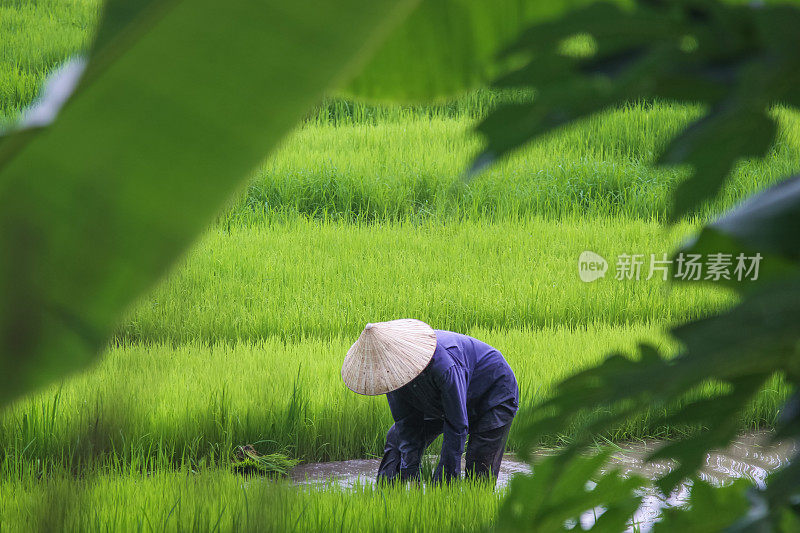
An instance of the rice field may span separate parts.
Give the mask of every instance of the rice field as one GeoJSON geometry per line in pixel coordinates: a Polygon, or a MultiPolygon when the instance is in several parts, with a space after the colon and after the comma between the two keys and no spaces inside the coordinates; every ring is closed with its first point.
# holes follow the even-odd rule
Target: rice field
{"type": "Polygon", "coordinates": [[[359,487],[346,493],[333,487],[311,491],[280,483],[258,479],[244,480],[240,477],[220,471],[195,473],[185,470],[173,473],[160,472],[150,476],[98,475],[79,480],[59,478],[38,482],[2,481],[0,491],[5,495],[14,495],[0,500],[0,518],[10,525],[8,531],[233,531],[305,532],[358,531],[379,533],[413,531],[474,531],[487,528],[499,505],[499,501],[485,485],[464,483],[458,486],[428,487],[426,491],[387,487],[383,488],[359,487]]]}
{"type": "MultiPolygon", "coordinates": [[[[777,107],[781,138],[766,161],[744,161],[721,197],[690,220],[671,227],[663,222],[672,188],[685,176],[685,169],[653,169],[650,164],[667,139],[702,110],[665,103],[634,103],[551,134],[464,185],[460,179],[481,142],[468,131],[490,107],[515,96],[479,91],[450,102],[428,106],[374,106],[333,97],[319,105],[277,151],[255,169],[247,187],[228,204],[182,261],[125,314],[98,365],[18,401],[0,414],[0,530],[108,530],[427,531],[483,529],[490,524],[502,494],[471,486],[419,490],[302,488],[266,478],[247,478],[229,472],[232,449],[244,443],[306,461],[376,457],[392,419],[385,400],[349,393],[338,374],[343,355],[366,322],[411,317],[481,338],[503,352],[520,380],[522,410],[536,408],[559,379],[600,360],[611,351],[632,351],[638,341],[648,341],[670,354],[680,349],[663,332],[668,326],[726,308],[735,301],[732,294],[705,286],[674,286],[659,279],[615,280],[612,266],[619,253],[668,254],[709,217],[782,176],[800,170],[800,122],[795,114],[777,107]],[[610,261],[609,275],[589,285],[579,280],[576,261],[583,250],[595,251],[610,261]]],[[[0,9],[0,122],[9,123],[32,101],[44,76],[64,58],[86,47],[97,13],[97,0],[1,1],[0,9]]],[[[670,437],[692,429],[663,426],[663,412],[652,412],[601,437],[616,440],[670,437]]],[[[764,390],[742,418],[742,429],[769,426],[788,392],[777,380],[764,390]]],[[[570,435],[553,435],[544,445],[556,445],[570,435]]],[[[519,446],[517,432],[512,428],[508,449],[519,446]]]]}
{"type": "MultiPolygon", "coordinates": [[[[470,131],[478,119],[468,113],[456,114],[447,108],[428,113],[414,108],[388,110],[376,118],[365,111],[338,119],[323,106],[315,117],[284,141],[283,149],[260,165],[245,194],[235,203],[228,216],[248,219],[253,215],[285,210],[319,218],[337,218],[353,221],[376,221],[430,218],[440,221],[470,218],[499,220],[537,216],[552,219],[613,216],[631,218],[663,219],[669,210],[671,190],[687,176],[684,168],[655,168],[650,164],[675,133],[700,114],[699,108],[651,103],[631,103],[623,109],[611,110],[555,132],[486,170],[465,185],[463,179],[471,159],[477,155],[482,140],[470,131]]],[[[759,190],[800,169],[797,154],[800,149],[800,130],[797,113],[779,107],[773,111],[780,124],[780,136],[767,161],[743,161],[719,199],[699,212],[703,217],[731,206],[754,191],[759,190]]],[[[481,92],[464,99],[478,108],[473,113],[480,117],[499,100],[481,92]]]]}
{"type": "Polygon", "coordinates": [[[98,19],[100,1],[94,0],[1,0],[0,5],[0,101],[0,126],[12,122],[26,106],[34,100],[46,75],[68,57],[87,48],[90,42],[92,31],[98,19]]]}
{"type": "Polygon", "coordinates": [[[442,329],[467,330],[476,327],[502,330],[538,327],[575,327],[590,324],[672,323],[720,309],[732,301],[732,295],[702,287],[674,287],[644,269],[640,280],[616,280],[613,273],[589,285],[579,281],[577,257],[585,250],[595,251],[613,263],[621,253],[663,254],[671,252],[692,229],[691,223],[669,228],[652,221],[612,219],[567,219],[556,222],[531,217],[500,222],[481,221],[360,224],[293,217],[289,220],[256,225],[212,227],[179,266],[121,322],[118,335],[121,340],[181,342],[200,339],[208,342],[254,340],[275,336],[289,340],[310,337],[357,336],[365,323],[403,316],[419,317],[442,329]]]}

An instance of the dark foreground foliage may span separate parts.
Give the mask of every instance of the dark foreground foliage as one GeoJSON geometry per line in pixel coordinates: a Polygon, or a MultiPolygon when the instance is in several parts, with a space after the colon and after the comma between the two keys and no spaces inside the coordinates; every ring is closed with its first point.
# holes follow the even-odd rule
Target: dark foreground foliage
{"type": "MultiPolygon", "coordinates": [[[[680,356],[668,359],[650,346],[641,345],[637,355],[612,354],[602,363],[562,381],[551,399],[527,417],[525,432],[529,453],[544,435],[560,433],[571,424],[582,425],[572,444],[536,471],[536,479],[516,482],[500,514],[499,529],[568,530],[580,513],[600,506],[607,509],[591,530],[619,531],[635,510],[640,481],[600,472],[602,462],[581,456],[599,433],[650,408],[668,407],[709,382],[724,386],[722,394],[686,402],[667,423],[701,425],[704,429],[659,449],[651,458],[676,460],[677,467],[656,482],[665,494],[695,473],[709,450],[728,445],[736,435],[738,417],[770,377],[781,375],[795,390],[800,383],[800,177],[795,177],[754,197],[702,230],[698,238],[678,252],[684,256],[718,254],[734,262],[738,256],[762,256],[758,281],[720,278],[717,282],[733,287],[742,297],[734,309],[675,328],[671,333],[684,346],[680,356]],[[592,491],[584,489],[591,480],[597,484],[592,491]]],[[[716,193],[740,159],[763,156],[773,141],[776,127],[769,110],[776,104],[800,106],[800,9],[791,5],[732,5],[716,1],[684,0],[676,2],[640,1],[630,10],[599,2],[554,22],[532,26],[505,54],[523,58],[524,66],[496,81],[499,88],[528,87],[535,91],[534,101],[507,104],[492,112],[478,128],[487,137],[487,150],[476,162],[476,170],[497,157],[559,126],[626,101],[658,98],[705,105],[705,114],[682,131],[662,153],[659,162],[692,166],[693,173],[675,192],[673,218],[690,213],[716,193]]],[[[670,511],[657,529],[672,530],[691,524],[690,530],[791,530],[799,520],[800,464],[794,462],[771,476],[766,490],[758,491],[743,482],[719,489],[694,481],[689,511],[670,511]]],[[[800,396],[786,404],[773,439],[800,438],[800,396]]]]}

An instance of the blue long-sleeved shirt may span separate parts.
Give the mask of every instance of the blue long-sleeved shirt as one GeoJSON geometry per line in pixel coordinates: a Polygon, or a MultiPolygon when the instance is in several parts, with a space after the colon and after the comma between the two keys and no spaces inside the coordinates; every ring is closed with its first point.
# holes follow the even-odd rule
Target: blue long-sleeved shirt
{"type": "Polygon", "coordinates": [[[448,479],[459,476],[461,460],[468,431],[486,431],[510,423],[514,416],[518,405],[518,386],[513,372],[499,351],[487,344],[468,336],[443,330],[435,330],[437,338],[436,349],[430,362],[420,375],[404,386],[386,395],[400,438],[401,469],[417,468],[424,447],[423,424],[424,419],[441,419],[443,423],[443,440],[441,456],[436,472],[448,479]],[[494,409],[501,404],[505,405],[503,409],[494,409]]]}

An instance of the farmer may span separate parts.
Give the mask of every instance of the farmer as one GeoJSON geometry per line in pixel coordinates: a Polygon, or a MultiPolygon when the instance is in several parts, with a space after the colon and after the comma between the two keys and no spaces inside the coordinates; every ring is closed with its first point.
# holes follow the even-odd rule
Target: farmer
{"type": "Polygon", "coordinates": [[[346,385],[356,393],[367,395],[386,394],[390,409],[395,422],[387,432],[384,454],[378,473],[378,481],[419,479],[420,463],[424,451],[438,435],[444,434],[440,459],[434,473],[434,481],[449,480],[460,477],[461,457],[469,434],[466,452],[466,476],[491,478],[496,482],[510,426],[518,408],[518,386],[513,372],[499,351],[473,337],[442,330],[434,330],[422,321],[404,319],[368,324],[346,355],[342,368],[342,376],[346,385]]]}

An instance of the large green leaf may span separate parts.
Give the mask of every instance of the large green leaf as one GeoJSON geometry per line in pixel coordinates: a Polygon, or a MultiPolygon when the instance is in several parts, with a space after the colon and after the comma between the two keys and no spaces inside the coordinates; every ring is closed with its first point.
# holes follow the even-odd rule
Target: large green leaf
{"type": "Polygon", "coordinates": [[[364,69],[348,87],[348,92],[367,98],[415,100],[449,96],[486,84],[502,68],[497,63],[498,52],[509,44],[532,22],[554,19],[579,6],[589,4],[593,0],[423,0],[405,22],[397,28],[364,69]]]}
{"type": "MultiPolygon", "coordinates": [[[[800,175],[796,175],[752,197],[711,224],[707,229],[714,230],[716,235],[727,237],[744,249],[753,250],[792,262],[800,264],[800,175]]],[[[691,244],[691,251],[700,252],[710,250],[715,246],[722,246],[719,241],[704,243],[705,234],[701,234],[700,238],[691,244]]]]}
{"type": "Polygon", "coordinates": [[[716,283],[743,293],[754,292],[767,285],[800,275],[800,176],[795,176],[752,197],[716,221],[702,229],[699,235],[679,250],[679,254],[692,254],[708,257],[712,254],[726,254],[734,265],[740,255],[750,258],[758,257],[758,277],[741,284],[735,276],[719,279],[716,283]]]}
{"type": "MultiPolygon", "coordinates": [[[[664,99],[703,104],[707,114],[684,131],[660,155],[656,162],[692,166],[693,173],[675,190],[673,217],[688,214],[718,192],[740,159],[765,156],[777,134],[772,108],[775,104],[797,105],[800,101],[800,10],[797,6],[755,3],[743,7],[715,0],[679,0],[668,2],[640,0],[629,10],[606,4],[591,5],[564,18],[528,28],[505,52],[513,56],[527,54],[527,62],[494,82],[500,88],[516,87],[534,89],[534,99],[506,104],[491,112],[477,129],[486,137],[486,151],[475,160],[474,172],[506,153],[554,129],[614,105],[641,99],[664,99]],[[576,38],[592,44],[579,51],[567,45],[576,38]]],[[[578,373],[559,383],[551,398],[521,417],[520,435],[533,447],[544,436],[571,434],[574,439],[552,461],[560,466],[559,472],[580,471],[581,454],[599,436],[634,416],[662,411],[665,427],[687,426],[703,429],[661,447],[650,459],[673,459],[676,467],[656,483],[666,494],[698,470],[709,449],[727,446],[741,428],[739,415],[771,378],[783,378],[796,392],[800,383],[800,257],[799,248],[800,190],[797,177],[761,193],[706,228],[680,252],[702,256],[706,262],[731,260],[731,277],[720,282],[740,292],[743,300],[726,312],[677,327],[671,331],[684,350],[676,358],[664,358],[651,347],[642,345],[637,358],[612,353],[602,364],[578,373]],[[758,280],[736,278],[735,270],[751,258],[762,259],[758,280]],[[724,387],[711,398],[701,393],[709,381],[724,387]]],[[[742,485],[719,492],[704,484],[696,484],[689,513],[670,512],[665,529],[691,525],[715,531],[738,520],[735,531],[771,530],[779,525],[793,531],[800,520],[800,467],[794,462],[771,477],[766,491],[751,491],[746,502],[742,485]]],[[[552,497],[533,484],[512,486],[508,501],[546,500],[528,505],[539,523],[564,523],[560,508],[571,501],[569,496],[552,497]]],[[[800,392],[783,409],[775,437],[800,439],[800,392]]],[[[514,508],[503,508],[499,523],[514,516],[514,508]]],[[[513,525],[526,523],[525,516],[518,511],[513,525]]],[[[530,449],[523,447],[522,455],[530,457],[530,449]]],[[[582,482],[594,479],[583,472],[582,482]]]]}
{"type": "Polygon", "coordinates": [[[747,512],[748,504],[745,493],[751,485],[745,480],[738,480],[730,485],[722,487],[714,487],[706,482],[698,480],[693,483],[688,509],[665,508],[663,519],[654,525],[654,531],[658,532],[691,531],[723,531],[728,526],[747,512]]]}
{"type": "Polygon", "coordinates": [[[567,464],[558,457],[547,458],[535,466],[533,475],[517,475],[512,479],[508,496],[503,503],[495,528],[499,532],[541,531],[546,532],[575,530],[582,516],[595,513],[602,507],[602,515],[591,525],[591,531],[606,532],[623,531],[629,523],[631,516],[641,504],[642,497],[633,493],[644,486],[644,480],[638,476],[623,477],[616,470],[601,475],[601,470],[609,456],[608,451],[587,457],[579,457],[567,464]],[[589,480],[598,477],[599,481],[595,484],[589,480]]]}
{"type": "Polygon", "coordinates": [[[323,94],[349,80],[393,26],[413,8],[414,0],[372,0],[251,2],[242,0],[221,3],[208,0],[112,0],[108,5],[90,65],[77,91],[50,127],[25,130],[4,138],[0,151],[0,403],[90,362],[108,337],[122,311],[174,261],[248,173],[323,94]]]}
{"type": "MultiPolygon", "coordinates": [[[[662,358],[653,348],[642,345],[638,359],[612,353],[602,364],[577,373],[558,384],[553,396],[522,419],[521,433],[533,445],[544,435],[563,434],[576,425],[575,438],[558,456],[568,470],[595,437],[629,417],[653,409],[667,409],[669,413],[662,419],[665,426],[688,425],[704,429],[664,444],[649,459],[674,459],[676,467],[656,482],[665,494],[671,492],[681,481],[692,476],[702,464],[709,450],[726,447],[740,430],[740,414],[772,377],[780,376],[796,389],[800,381],[798,358],[800,346],[800,282],[797,215],[800,204],[799,176],[767,189],[729,212],[702,230],[700,236],[679,251],[688,254],[729,253],[763,256],[757,280],[725,280],[724,284],[741,292],[743,300],[726,312],[672,328],[672,334],[684,349],[676,358],[662,358]],[[696,394],[709,380],[726,387],[711,397],[696,394]]],[[[739,522],[737,532],[797,519],[791,510],[800,493],[800,470],[794,462],[771,477],[766,490],[749,495],[754,502],[750,513],[739,522]]],[[[688,523],[720,506],[721,515],[705,517],[709,524],[730,525],[743,514],[744,496],[741,487],[714,494],[709,486],[699,484],[692,496],[692,508],[688,515],[671,511],[665,525],[688,523]]],[[[773,439],[800,438],[800,397],[796,393],[781,413],[773,439]]],[[[513,494],[512,498],[523,499],[527,494],[513,494]]]]}

